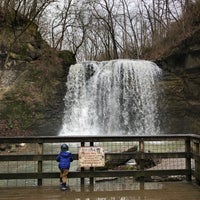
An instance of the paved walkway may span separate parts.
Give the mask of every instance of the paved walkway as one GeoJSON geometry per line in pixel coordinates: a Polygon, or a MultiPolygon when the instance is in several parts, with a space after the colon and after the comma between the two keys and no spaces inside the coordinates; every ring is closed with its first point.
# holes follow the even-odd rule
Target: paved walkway
{"type": "Polygon", "coordinates": [[[95,187],[93,188],[88,187],[82,188],[76,187],[78,188],[72,187],[68,190],[63,192],[59,188],[54,186],[44,187],[45,186],[37,187],[0,188],[0,200],[200,200],[200,186],[192,183],[184,182],[165,182],[163,183],[146,183],[143,185],[137,183],[131,190],[124,186],[124,189],[114,185],[110,188],[95,187]]]}

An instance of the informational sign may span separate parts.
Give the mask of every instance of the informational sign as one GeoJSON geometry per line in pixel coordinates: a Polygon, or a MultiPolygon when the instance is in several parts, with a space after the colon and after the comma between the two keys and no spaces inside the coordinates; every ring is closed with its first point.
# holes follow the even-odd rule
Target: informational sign
{"type": "Polygon", "coordinates": [[[97,147],[90,146],[86,147],[79,147],[78,153],[79,161],[79,166],[82,167],[103,167],[105,164],[105,156],[104,149],[100,147],[97,147]]]}

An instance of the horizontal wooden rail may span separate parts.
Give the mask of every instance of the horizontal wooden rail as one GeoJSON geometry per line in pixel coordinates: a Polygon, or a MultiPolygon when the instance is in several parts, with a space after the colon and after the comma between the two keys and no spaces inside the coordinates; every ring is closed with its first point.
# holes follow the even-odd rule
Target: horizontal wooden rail
{"type": "Polygon", "coordinates": [[[167,135],[151,136],[102,136],[54,136],[34,136],[24,137],[20,136],[16,137],[0,137],[0,143],[11,143],[9,144],[16,143],[60,143],[67,142],[72,143],[91,142],[115,142],[124,141],[122,142],[129,141],[143,141],[147,142],[152,141],[154,142],[159,141],[163,141],[168,140],[166,141],[175,140],[186,140],[191,138],[199,140],[200,139],[200,135],[184,134],[165,134],[167,135]]]}
{"type": "MultiPolygon", "coordinates": [[[[57,154],[46,154],[44,155],[0,155],[0,161],[36,161],[40,160],[44,161],[51,160],[55,160],[57,154]]],[[[143,158],[146,159],[151,158],[151,159],[170,158],[186,158],[190,157],[190,153],[182,152],[176,152],[178,153],[173,152],[171,153],[143,153],[143,158]]],[[[128,153],[105,153],[105,156],[113,156],[117,159],[120,159],[124,157],[125,156],[129,156],[129,157],[141,159],[141,153],[136,152],[134,153],[130,153],[126,152],[128,153]]],[[[78,154],[73,154],[73,158],[74,160],[78,160],[78,154]]],[[[193,155],[192,157],[197,159],[198,160],[199,160],[199,156],[197,156],[193,155]]]]}
{"type": "MultiPolygon", "coordinates": [[[[104,171],[82,171],[80,174],[80,171],[77,171],[69,172],[68,178],[81,178],[100,177],[132,177],[130,176],[137,177],[159,176],[174,175],[188,175],[190,172],[186,170],[182,169],[180,170],[149,170],[145,171],[139,170],[132,170],[120,171],[119,173],[119,170],[104,171]]],[[[59,177],[59,173],[57,172],[46,172],[40,173],[34,172],[36,173],[31,172],[33,173],[4,173],[0,174],[0,179],[36,179],[53,178],[57,178],[59,177]]]]}

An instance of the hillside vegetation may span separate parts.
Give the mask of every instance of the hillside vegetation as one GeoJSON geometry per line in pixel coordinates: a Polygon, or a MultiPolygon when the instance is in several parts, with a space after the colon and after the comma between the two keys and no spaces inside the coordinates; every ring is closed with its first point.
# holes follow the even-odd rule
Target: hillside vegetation
{"type": "Polygon", "coordinates": [[[14,31],[12,25],[13,23],[7,15],[0,10],[0,135],[23,135],[32,134],[33,130],[42,128],[47,123],[56,128],[56,126],[52,121],[55,115],[57,120],[61,121],[60,117],[63,107],[62,99],[65,92],[65,87],[67,68],[75,62],[74,55],[68,51],[58,51],[51,48],[42,38],[35,23],[31,23],[25,18],[18,16],[17,23],[15,24],[14,31]],[[30,23],[28,27],[26,23],[30,23]]]}
{"type": "Polygon", "coordinates": [[[194,4],[192,4],[190,8],[185,12],[180,20],[176,22],[171,23],[169,27],[168,28],[167,36],[160,41],[152,48],[148,54],[147,58],[153,58],[151,57],[157,58],[161,55],[165,55],[169,53],[169,51],[172,51],[178,45],[183,42],[186,38],[191,37],[194,33],[200,29],[200,11],[199,13],[200,7],[200,2],[199,0],[194,4]]]}

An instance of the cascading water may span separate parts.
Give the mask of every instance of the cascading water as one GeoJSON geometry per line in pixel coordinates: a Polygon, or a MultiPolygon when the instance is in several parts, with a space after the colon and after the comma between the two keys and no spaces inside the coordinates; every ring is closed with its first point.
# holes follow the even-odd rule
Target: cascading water
{"type": "Polygon", "coordinates": [[[84,62],[80,64],[76,64],[70,67],[67,83],[67,92],[65,98],[65,110],[62,129],[61,128],[60,135],[130,135],[155,135],[160,133],[158,112],[157,105],[157,99],[158,97],[156,84],[161,74],[161,71],[157,65],[149,61],[139,60],[111,60],[113,61],[95,62],[84,62]]]}

